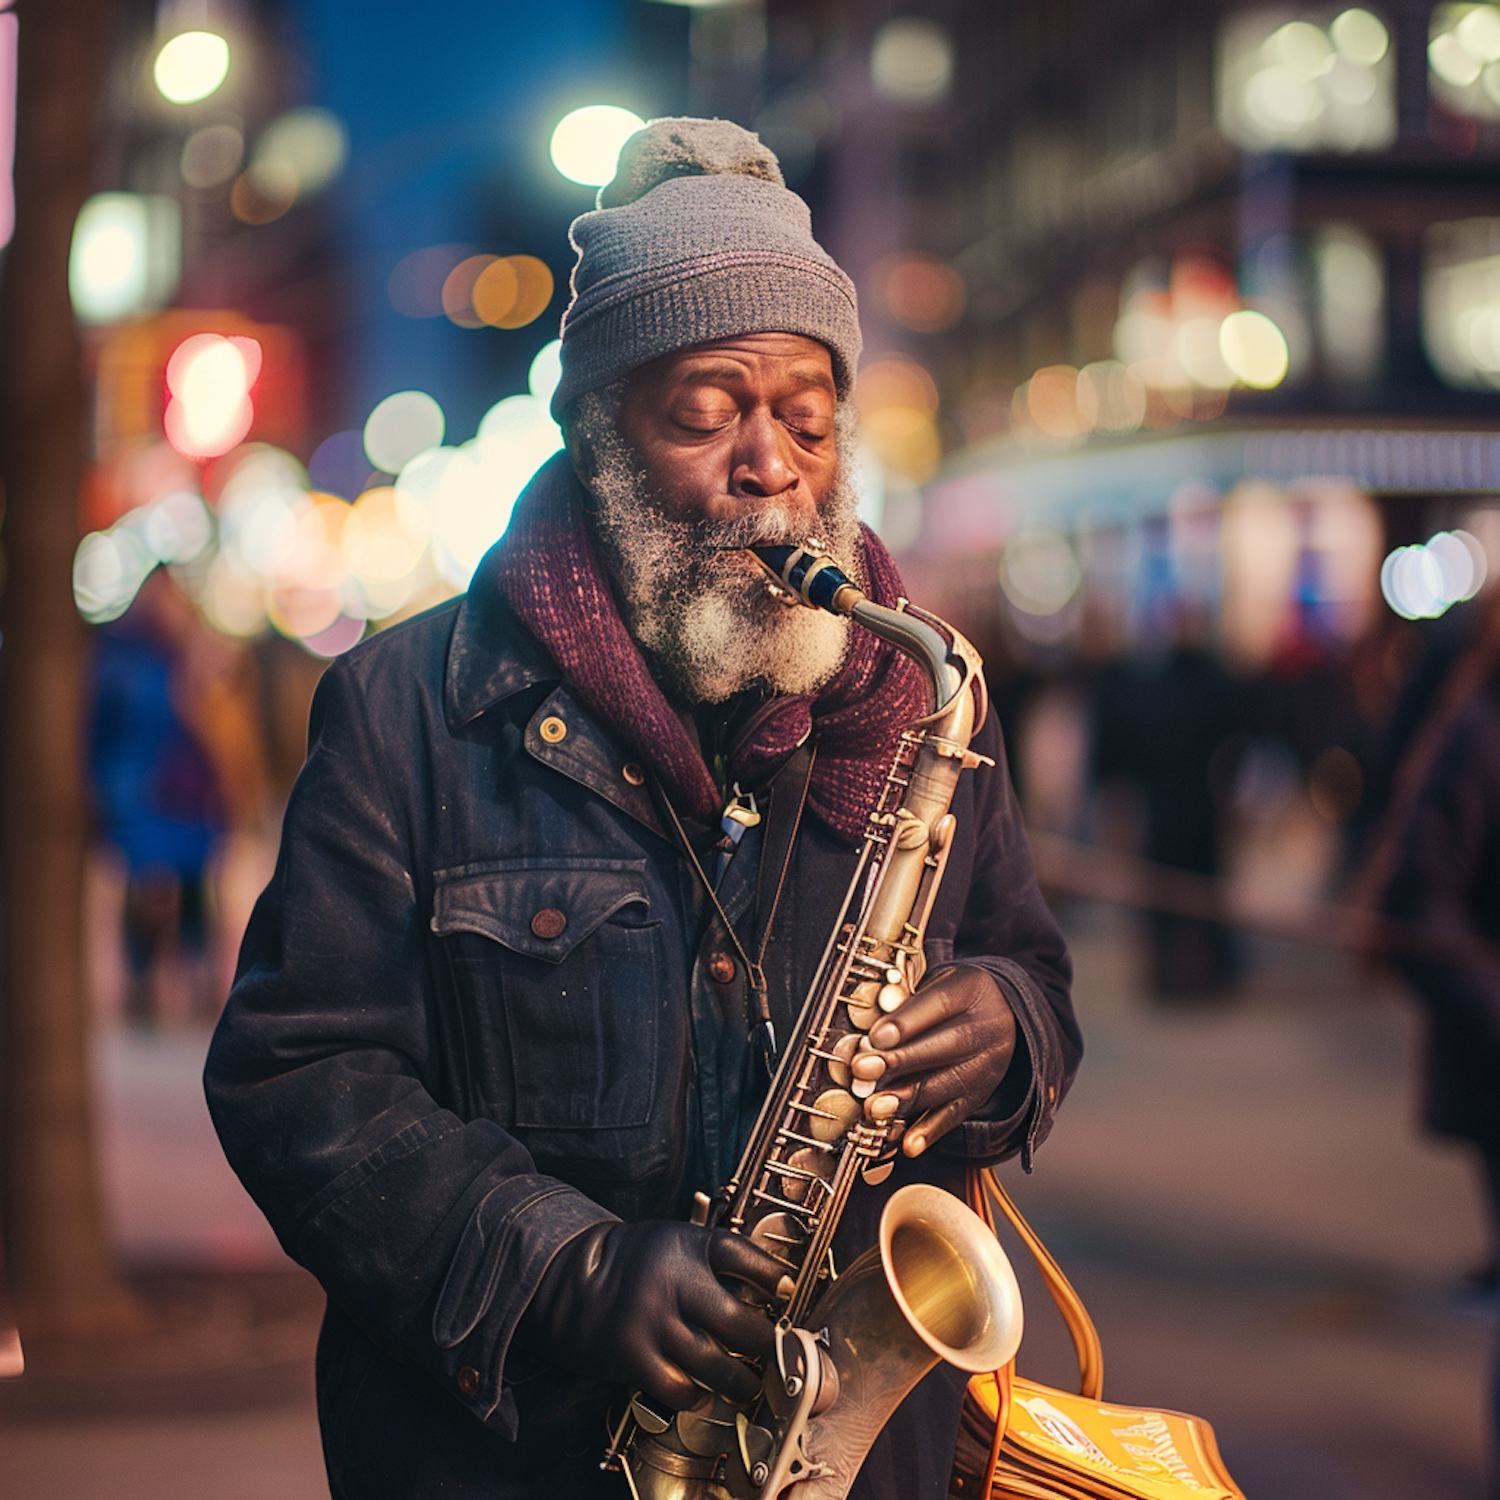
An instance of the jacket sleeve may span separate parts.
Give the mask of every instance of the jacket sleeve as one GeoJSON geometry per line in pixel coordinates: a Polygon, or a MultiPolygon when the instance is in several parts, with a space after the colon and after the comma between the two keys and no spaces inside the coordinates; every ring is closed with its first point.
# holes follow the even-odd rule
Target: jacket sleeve
{"type": "Polygon", "coordinates": [[[944,1154],[962,1156],[975,1165],[988,1165],[1020,1153],[1024,1169],[1030,1171],[1034,1150],[1047,1138],[1056,1111],[1071,1084],[1082,1056],[1082,1041],[1070,998],[1072,967],[1066,943],[1039,890],[1018,802],[1008,771],[1004,742],[993,710],[972,747],[996,763],[975,773],[973,866],[970,884],[954,943],[953,959],[985,970],[996,980],[1015,1013],[1018,1030],[1016,1058],[989,1103],[934,1148],[944,1154]]]}
{"type": "Polygon", "coordinates": [[[356,668],[342,659],[326,672],[313,703],[310,754],[289,803],[275,875],[255,908],[242,949],[237,977],[210,1050],[205,1076],[209,1106],[228,1158],[287,1250],[379,1345],[429,1371],[473,1413],[508,1438],[516,1435],[516,1405],[504,1378],[507,1349],[519,1317],[550,1259],[569,1238],[612,1215],[565,1183],[537,1173],[527,1151],[496,1123],[462,1119],[428,1092],[442,1044],[415,886],[408,814],[373,746],[356,668]]]}
{"type": "Polygon", "coordinates": [[[1476,907],[1492,884],[1500,848],[1500,712],[1486,704],[1476,705],[1458,719],[1430,769],[1414,803],[1381,904],[1385,916],[1419,926],[1430,938],[1452,942],[1458,963],[1398,950],[1392,960],[1438,1018],[1485,1048],[1500,1055],[1500,974],[1491,955],[1478,950],[1476,907]],[[1474,949],[1472,961],[1462,962],[1464,948],[1474,949]]]}

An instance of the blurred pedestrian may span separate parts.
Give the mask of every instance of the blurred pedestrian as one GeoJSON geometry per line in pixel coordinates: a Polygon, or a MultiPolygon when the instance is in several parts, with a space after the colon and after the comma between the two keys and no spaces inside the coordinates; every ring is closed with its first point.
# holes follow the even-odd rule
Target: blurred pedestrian
{"type": "MultiPolygon", "coordinates": [[[[1144,803],[1144,852],[1147,859],[1164,866],[1216,878],[1222,871],[1219,817],[1210,776],[1215,751],[1236,726],[1231,682],[1213,654],[1197,641],[1190,621],[1182,621],[1174,647],[1164,657],[1118,664],[1103,674],[1095,704],[1093,767],[1096,780],[1120,777],[1138,786],[1144,803]]],[[[1231,934],[1221,923],[1165,911],[1153,911],[1147,916],[1151,991],[1156,999],[1179,1001],[1210,998],[1225,991],[1237,968],[1231,934]]]]}
{"type": "Polygon", "coordinates": [[[100,832],[122,857],[126,868],[123,921],[129,975],[124,1003],[126,1018],[146,1026],[172,1015],[190,1015],[212,1009],[211,951],[212,938],[211,862],[229,828],[252,814],[265,781],[253,711],[247,721],[243,650],[211,632],[169,574],[159,569],[148,578],[128,612],[100,631],[94,659],[94,694],[90,719],[90,772],[100,832]]]}
{"type": "MultiPolygon", "coordinates": [[[[1470,1143],[1476,1150],[1492,1239],[1490,1259],[1475,1279],[1493,1291],[1500,1266],[1500,967],[1492,957],[1500,942],[1500,671],[1495,651],[1500,608],[1493,606],[1489,624],[1435,697],[1433,715],[1417,736],[1398,781],[1397,802],[1375,861],[1383,882],[1381,909],[1387,917],[1419,925],[1433,938],[1451,943],[1452,955],[1420,953],[1394,942],[1391,959],[1422,1000],[1426,1023],[1424,1119],[1434,1132],[1470,1143]]],[[[1500,1371],[1498,1367],[1491,1393],[1491,1496],[1500,1498],[1500,1371]]]]}

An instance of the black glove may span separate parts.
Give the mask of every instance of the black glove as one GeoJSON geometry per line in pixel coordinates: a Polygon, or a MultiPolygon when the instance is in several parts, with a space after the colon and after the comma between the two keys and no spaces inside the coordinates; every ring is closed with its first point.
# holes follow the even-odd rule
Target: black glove
{"type": "Polygon", "coordinates": [[[708,1388],[740,1403],[751,1401],[760,1389],[761,1377],[737,1355],[764,1359],[773,1349],[773,1324],[761,1306],[745,1303],[718,1279],[730,1277],[760,1289],[769,1299],[786,1268],[742,1237],[681,1222],[601,1223],[568,1241],[549,1264],[522,1318],[520,1331],[535,1352],[563,1369],[621,1384],[677,1411],[696,1405],[708,1388]]]}
{"type": "Polygon", "coordinates": [[[871,1049],[856,1054],[852,1067],[856,1077],[875,1084],[877,1090],[866,1102],[866,1115],[875,1120],[897,1118],[904,1153],[918,1156],[927,1146],[982,1107],[1003,1079],[1015,1054],[1016,1018],[998,983],[988,972],[973,966],[957,964],[938,971],[891,1014],[877,1021],[867,1036],[871,1049]]]}

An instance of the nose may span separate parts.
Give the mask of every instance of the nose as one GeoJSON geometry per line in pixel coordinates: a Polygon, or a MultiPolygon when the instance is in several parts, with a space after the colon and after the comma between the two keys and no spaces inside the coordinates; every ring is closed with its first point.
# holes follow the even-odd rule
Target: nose
{"type": "Polygon", "coordinates": [[[742,422],[733,454],[730,478],[730,493],[737,498],[764,499],[786,496],[798,486],[801,474],[789,458],[788,447],[790,440],[773,414],[765,410],[752,411],[742,422]]]}

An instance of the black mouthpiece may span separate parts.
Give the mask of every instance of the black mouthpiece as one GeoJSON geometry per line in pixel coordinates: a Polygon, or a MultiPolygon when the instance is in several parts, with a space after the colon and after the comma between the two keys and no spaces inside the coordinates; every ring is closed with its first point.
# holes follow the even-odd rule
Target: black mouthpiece
{"type": "Polygon", "coordinates": [[[835,613],[841,613],[834,606],[834,598],[840,588],[850,585],[851,581],[835,563],[802,545],[766,545],[751,548],[755,554],[786,587],[810,604],[835,613]]]}

